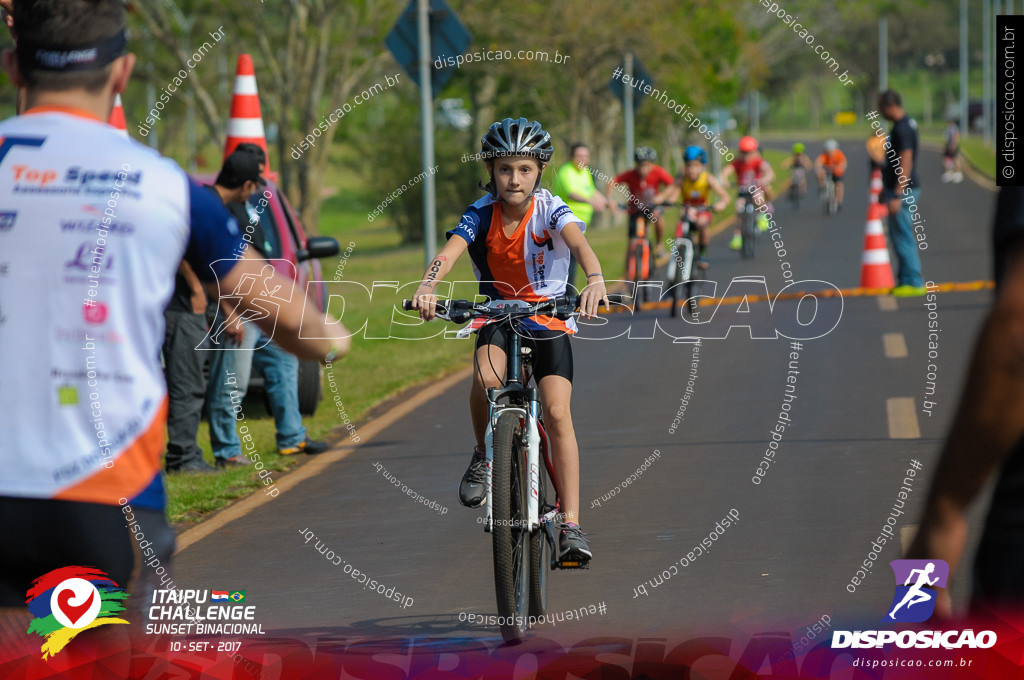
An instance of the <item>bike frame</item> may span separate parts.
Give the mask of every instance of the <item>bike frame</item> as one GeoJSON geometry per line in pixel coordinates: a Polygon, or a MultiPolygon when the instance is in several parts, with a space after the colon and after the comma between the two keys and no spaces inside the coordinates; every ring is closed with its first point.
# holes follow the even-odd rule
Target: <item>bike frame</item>
{"type": "Polygon", "coordinates": [[[676,255],[680,250],[684,251],[683,266],[681,273],[681,280],[686,281],[690,279],[692,270],[695,248],[695,242],[692,235],[697,228],[696,219],[697,208],[690,207],[683,205],[682,210],[681,222],[685,225],[683,235],[674,240],[670,259],[667,266],[666,276],[670,282],[673,280],[677,263],[676,255]],[[690,210],[694,210],[692,219],[690,210]]]}
{"type": "Polygon", "coordinates": [[[824,168],[825,177],[824,188],[824,200],[826,209],[829,214],[833,214],[836,210],[836,200],[834,175],[831,168],[824,168]]]}
{"type": "MultiPolygon", "coordinates": [[[[558,512],[557,502],[555,508],[541,516],[539,505],[540,466],[543,462],[547,469],[557,499],[557,490],[549,461],[550,443],[541,421],[541,407],[537,388],[523,383],[522,341],[518,328],[513,327],[507,335],[506,356],[506,376],[502,388],[488,388],[487,395],[490,405],[488,423],[485,435],[486,461],[486,511],[485,532],[493,530],[493,432],[500,415],[511,411],[518,414],[525,433],[526,468],[528,472],[529,484],[526,513],[527,526],[517,528],[531,533],[539,528],[544,528],[553,547],[555,543],[553,521],[558,512]],[[504,404],[498,402],[503,399],[509,400],[504,404]]],[[[527,304],[516,301],[496,301],[487,306],[497,303],[523,308],[527,304]]],[[[493,322],[516,326],[516,320],[507,319],[493,322]]]]}

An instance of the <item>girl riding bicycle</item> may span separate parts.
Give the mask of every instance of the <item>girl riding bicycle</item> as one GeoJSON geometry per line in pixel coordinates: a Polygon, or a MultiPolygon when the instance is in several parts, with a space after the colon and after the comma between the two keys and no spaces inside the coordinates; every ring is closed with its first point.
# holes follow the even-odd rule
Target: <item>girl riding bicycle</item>
{"type": "MultiPolygon", "coordinates": [[[[484,189],[489,193],[469,206],[456,227],[446,233],[449,240],[426,271],[412,301],[425,322],[435,317],[436,287],[463,253],[469,251],[480,286],[480,294],[492,298],[535,302],[565,294],[570,253],[583,268],[588,284],[582,291],[580,309],[583,317],[594,317],[601,302],[609,305],[599,261],[583,235],[585,225],[560,198],[540,187],[542,175],[553,153],[550,135],[535,121],[507,118],[492,125],[481,141],[481,154],[491,179],[484,189]]],[[[552,447],[555,483],[566,520],[559,530],[559,558],[587,562],[593,556],[579,526],[579,453],[570,411],[573,365],[569,335],[576,331],[576,322],[547,317],[533,317],[524,323],[532,336],[523,340],[533,351],[534,372],[552,447]]],[[[484,446],[489,410],[486,389],[502,385],[506,363],[501,326],[494,324],[481,328],[477,335],[470,404],[476,447],[458,490],[461,504],[477,508],[486,501],[486,456],[484,446]]]]}
{"type": "Polygon", "coordinates": [[[813,169],[813,163],[810,158],[805,152],[805,146],[802,142],[793,143],[792,150],[792,155],[784,159],[781,163],[781,169],[786,170],[791,170],[792,182],[791,186],[795,186],[799,195],[803,195],[806,191],[806,173],[813,169]]]}
{"type": "MultiPolygon", "coordinates": [[[[729,187],[729,178],[735,175],[738,188],[741,193],[753,187],[761,188],[768,203],[767,212],[773,212],[771,204],[772,195],[771,186],[774,179],[774,172],[769,163],[760,154],[757,140],[750,136],[743,136],[739,142],[739,156],[722,170],[720,179],[724,187],[729,187]]],[[[742,239],[738,225],[729,244],[730,249],[739,250],[742,246],[742,239]]],[[[758,230],[767,231],[769,227],[762,213],[758,218],[758,230]]],[[[737,200],[737,213],[743,210],[743,200],[737,200]]]]}

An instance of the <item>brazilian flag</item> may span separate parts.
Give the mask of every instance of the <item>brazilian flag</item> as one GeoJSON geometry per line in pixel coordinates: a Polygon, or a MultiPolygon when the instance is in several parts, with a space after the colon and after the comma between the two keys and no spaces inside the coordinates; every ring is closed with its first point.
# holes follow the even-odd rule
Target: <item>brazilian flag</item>
{"type": "Polygon", "coordinates": [[[231,591],[228,596],[230,600],[237,603],[245,601],[246,591],[231,591]]]}

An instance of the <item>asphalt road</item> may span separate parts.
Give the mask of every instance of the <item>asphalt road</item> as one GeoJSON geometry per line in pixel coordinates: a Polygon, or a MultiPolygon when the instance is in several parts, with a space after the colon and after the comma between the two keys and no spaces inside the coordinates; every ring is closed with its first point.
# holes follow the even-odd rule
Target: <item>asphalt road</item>
{"type": "MultiPolygon", "coordinates": [[[[691,374],[694,346],[651,331],[654,323],[685,333],[663,310],[608,316],[609,330],[622,331],[632,322],[631,338],[574,341],[576,371],[573,412],[582,458],[582,522],[596,557],[588,571],[551,573],[549,610],[555,612],[604,603],[607,613],[538,629],[545,637],[575,639],[587,634],[686,635],[710,630],[795,631],[828,614],[836,627],[879,621],[893,597],[893,578],[886,562],[900,557],[898,540],[885,546],[874,567],[852,594],[846,588],[886,522],[912,460],[920,463],[897,534],[914,531],[943,435],[950,423],[971,345],[992,291],[939,293],[936,301],[941,330],[931,416],[922,411],[928,361],[925,298],[900,299],[857,296],[819,300],[818,314],[841,318],[834,330],[795,349],[789,340],[753,340],[743,327],[723,339],[702,341],[692,395],[676,429],[670,432],[691,374]],[[650,582],[699,544],[731,510],[740,519],[716,537],[712,547],[655,588],[650,582]],[[789,424],[760,484],[753,483],[790,385],[789,424]],[[628,478],[656,449],[660,454],[638,479],[598,506],[591,504],[628,478]]],[[[178,554],[176,565],[178,587],[246,589],[266,625],[311,636],[380,637],[446,636],[494,642],[498,628],[460,622],[460,613],[495,614],[490,541],[478,522],[483,512],[459,507],[455,490],[473,448],[467,408],[468,381],[462,382],[388,428],[348,457],[178,554]],[[362,572],[414,600],[408,607],[366,589],[314,549],[317,540],[362,572]],[[411,500],[378,472],[377,463],[416,492],[448,508],[443,515],[411,500]],[[303,530],[317,537],[306,544],[303,530]]],[[[928,248],[922,254],[924,276],[935,283],[990,279],[989,231],[994,194],[971,183],[942,185],[939,154],[921,153],[922,195],[928,248]]],[[[812,199],[796,211],[776,200],[775,211],[795,279],[827,281],[842,289],[858,285],[868,189],[865,152],[858,146],[845,149],[850,159],[846,206],[837,216],[825,217],[812,199]]],[[[785,284],[779,259],[764,239],[753,262],[727,249],[728,231],[711,241],[709,274],[722,294],[736,276],[763,276],[772,294],[785,284]]],[[[750,319],[755,328],[794,322],[797,301],[753,302],[746,313],[723,305],[710,325],[721,329],[721,318],[750,319]]],[[[968,560],[953,581],[954,601],[963,601],[969,590],[968,560]]],[[[814,304],[805,301],[799,318],[808,319],[814,304]]],[[[713,307],[701,307],[702,320],[711,318],[713,307]]],[[[975,523],[985,508],[974,507],[975,523]]]]}

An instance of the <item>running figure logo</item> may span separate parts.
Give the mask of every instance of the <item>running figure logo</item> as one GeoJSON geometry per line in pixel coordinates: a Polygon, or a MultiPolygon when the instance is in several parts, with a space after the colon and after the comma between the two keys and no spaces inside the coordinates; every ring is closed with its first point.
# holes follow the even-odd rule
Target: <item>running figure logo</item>
{"type": "Polygon", "coordinates": [[[894,572],[896,586],[891,608],[883,621],[888,623],[895,622],[912,623],[925,621],[933,615],[938,588],[946,588],[949,572],[948,564],[942,560],[893,560],[890,564],[894,572]]]}
{"type": "MultiPolygon", "coordinates": [[[[258,276],[247,274],[241,277],[234,289],[229,294],[221,295],[221,300],[226,301],[231,310],[227,317],[215,328],[211,328],[208,335],[209,344],[203,342],[195,349],[228,350],[238,350],[247,348],[230,346],[225,335],[227,328],[237,322],[248,323],[263,319],[272,318],[276,322],[280,308],[280,303],[290,301],[290,295],[281,294],[282,285],[276,284],[272,288],[268,282],[276,270],[272,262],[276,262],[294,279],[295,267],[287,260],[267,260],[258,276]],[[255,293],[258,297],[251,300],[252,308],[239,313],[236,306],[243,296],[251,296],[255,293]]],[[[272,331],[263,339],[262,343],[251,349],[260,349],[272,340],[272,331]]]]}

